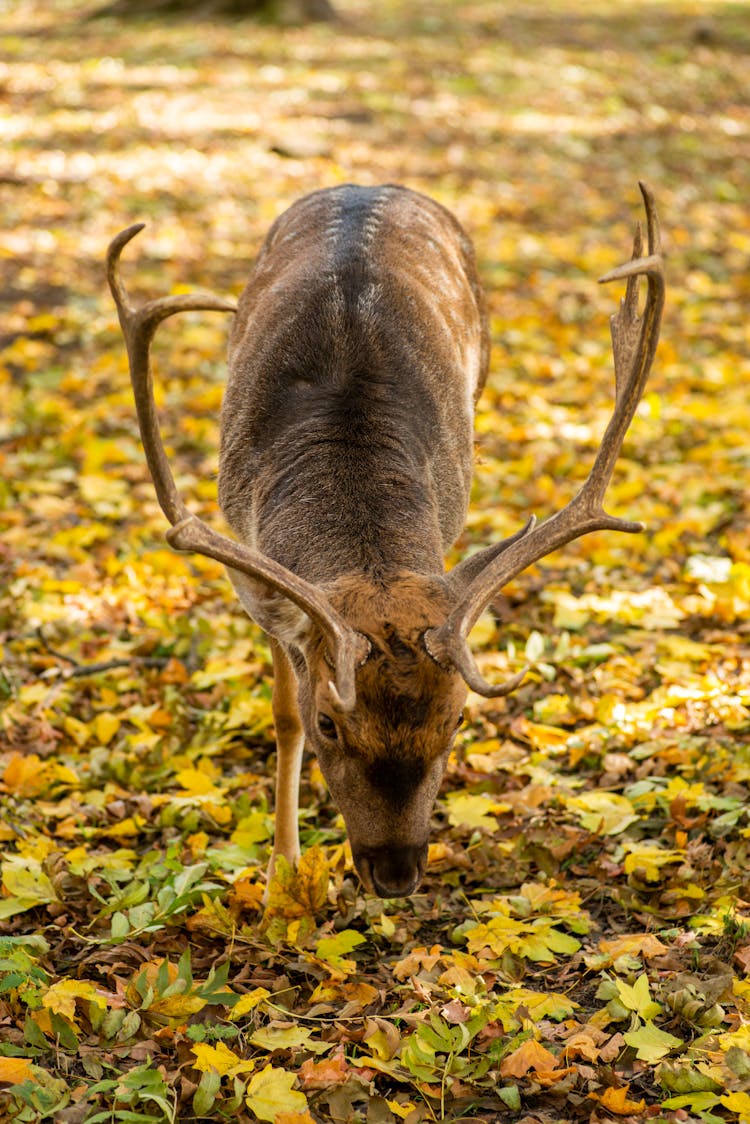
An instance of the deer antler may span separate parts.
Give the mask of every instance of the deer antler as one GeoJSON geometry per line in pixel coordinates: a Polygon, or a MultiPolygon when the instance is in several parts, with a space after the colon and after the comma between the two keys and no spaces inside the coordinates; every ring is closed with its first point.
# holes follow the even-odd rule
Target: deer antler
{"type": "Polygon", "coordinates": [[[132,307],[119,272],[119,258],[124,247],[146,224],[136,224],[119,233],[110,243],[107,253],[107,278],[117,309],[128,352],[130,371],[142,441],[159,503],[172,526],[167,535],[168,542],[176,549],[201,553],[265,583],[293,602],[320,628],[327,640],[335,674],[334,689],[343,709],[351,709],[355,700],[355,670],[369,652],[369,641],[351,627],[332,607],[318,589],[271,558],[215,531],[188,510],[178,493],[161,438],[154,396],[149,354],[151,341],[160,322],[177,312],[195,310],[235,311],[235,303],[210,294],[194,294],[156,299],[139,308],[132,307]]]}
{"type": "Polygon", "coordinates": [[[454,664],[472,689],[487,698],[506,694],[518,684],[524,672],[502,685],[492,685],[483,678],[467,645],[468,634],[483,610],[505,584],[535,562],[573,540],[592,531],[605,529],[632,533],[644,530],[644,524],[610,516],[603,509],[604,495],[649,374],[658,341],[665,291],[658,219],[652,193],[643,183],[639,183],[646,213],[648,256],[642,257],[642,232],[638,223],[631,260],[601,277],[600,282],[627,279],[626,293],[618,312],[611,319],[616,389],[615,410],[604,435],[591,472],[579,492],[566,507],[540,525],[527,527],[503,546],[499,553],[497,544],[485,550],[486,565],[472,579],[443,625],[427,631],[424,638],[428,651],[439,664],[454,664]],[[638,277],[646,277],[648,292],[642,317],[638,315],[638,277]]]}

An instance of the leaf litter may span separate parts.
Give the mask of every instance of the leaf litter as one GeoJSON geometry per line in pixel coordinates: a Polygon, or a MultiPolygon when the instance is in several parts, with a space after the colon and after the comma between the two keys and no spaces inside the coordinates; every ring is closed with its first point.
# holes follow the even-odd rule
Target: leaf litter
{"type": "MultiPolygon", "coordinates": [[[[2,719],[0,753],[0,1114],[17,1121],[268,1120],[283,1124],[335,1121],[746,1121],[750,1119],[750,893],[748,866],[750,751],[749,282],[750,222],[746,205],[750,126],[743,55],[750,41],[739,6],[555,4],[341,1],[345,24],[282,29],[255,23],[81,22],[78,5],[27,3],[7,16],[0,73],[9,110],[0,184],[7,220],[1,233],[0,620],[2,719]],[[491,382],[480,403],[474,500],[456,557],[563,505],[584,477],[611,407],[613,382],[606,319],[614,307],[593,280],[621,259],[642,177],[656,190],[668,249],[668,305],[655,371],[610,488],[610,509],[645,520],[647,535],[586,537],[514,581],[473,636],[484,671],[504,675],[531,661],[529,680],[508,700],[471,700],[437,805],[426,883],[410,901],[378,901],[361,894],[338,816],[313,761],[305,764],[301,820],[304,854],[298,871],[282,866],[263,906],[272,821],[271,655],[263,635],[241,614],[217,563],[170,552],[139,446],[124,353],[100,265],[110,236],[134,220],[150,222],[133,285],[143,296],[195,287],[237,294],[271,219],[305,190],[349,180],[407,182],[451,206],[473,234],[488,293],[494,347],[491,382]]],[[[181,487],[204,516],[216,520],[217,416],[222,394],[225,327],[213,317],[187,316],[159,337],[157,391],[181,487]]]]}

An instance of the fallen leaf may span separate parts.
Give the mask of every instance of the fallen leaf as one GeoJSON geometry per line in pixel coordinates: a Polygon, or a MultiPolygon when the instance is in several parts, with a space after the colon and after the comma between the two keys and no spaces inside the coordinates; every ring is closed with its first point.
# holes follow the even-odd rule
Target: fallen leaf
{"type": "Polygon", "coordinates": [[[32,1066],[32,1060],[22,1057],[6,1057],[0,1056],[0,1083],[9,1084],[20,1084],[27,1080],[35,1081],[32,1066]]]}
{"type": "Polygon", "coordinates": [[[304,1093],[293,1088],[296,1078],[294,1073],[267,1065],[259,1072],[253,1076],[248,1084],[245,1099],[245,1103],[260,1120],[275,1122],[281,1113],[304,1113],[307,1109],[307,1100],[304,1093]]]}
{"type": "Polygon", "coordinates": [[[534,1039],[530,1038],[514,1051],[502,1060],[499,1067],[499,1071],[503,1077],[525,1077],[531,1070],[535,1073],[555,1071],[560,1064],[558,1058],[534,1039]]]}

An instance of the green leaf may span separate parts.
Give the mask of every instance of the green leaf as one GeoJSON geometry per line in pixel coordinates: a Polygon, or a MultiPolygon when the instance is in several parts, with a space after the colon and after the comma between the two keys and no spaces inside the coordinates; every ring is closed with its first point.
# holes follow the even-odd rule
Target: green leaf
{"type": "Polygon", "coordinates": [[[332,937],[326,937],[319,940],[316,945],[316,955],[321,959],[337,967],[342,965],[344,955],[367,941],[363,935],[355,930],[345,929],[332,937]]]}
{"type": "Polygon", "coordinates": [[[635,1049],[637,1058],[650,1064],[654,1064],[673,1050],[684,1045],[683,1041],[668,1033],[659,1029],[651,1022],[647,1022],[635,1030],[631,1030],[623,1035],[625,1042],[630,1046],[635,1049]]]}
{"type": "Polygon", "coordinates": [[[198,1116],[203,1116],[209,1114],[215,1102],[216,1096],[219,1091],[221,1083],[221,1076],[217,1073],[212,1071],[202,1072],[200,1081],[193,1098],[193,1109],[198,1116]]]}
{"type": "Polygon", "coordinates": [[[130,931],[131,927],[128,919],[125,914],[118,910],[112,915],[110,925],[111,935],[113,939],[123,939],[130,931]]]}
{"type": "Polygon", "coordinates": [[[694,1112],[700,1112],[708,1110],[720,1103],[720,1098],[716,1093],[705,1091],[695,1091],[695,1092],[673,1096],[661,1102],[661,1107],[670,1109],[689,1108],[694,1112]]]}
{"type": "Polygon", "coordinates": [[[513,1112],[518,1114],[521,1110],[521,1100],[518,1086],[514,1085],[510,1085],[501,1087],[495,1089],[499,1099],[513,1112]]]}

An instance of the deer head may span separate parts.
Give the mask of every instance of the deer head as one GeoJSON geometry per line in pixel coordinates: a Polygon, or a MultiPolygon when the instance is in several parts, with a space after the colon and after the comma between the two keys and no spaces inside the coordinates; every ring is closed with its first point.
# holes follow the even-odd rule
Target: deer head
{"type": "MultiPolygon", "coordinates": [[[[512,578],[540,559],[578,537],[596,530],[641,531],[642,524],[611,516],[603,510],[604,495],[650,371],[665,297],[658,224],[652,194],[641,184],[647,222],[648,254],[638,227],[631,260],[600,280],[626,280],[626,295],[612,322],[616,390],[614,411],[586,482],[566,507],[540,524],[532,517],[517,534],[484,549],[445,574],[436,556],[439,527],[456,527],[456,510],[465,504],[470,453],[462,419],[483,380],[483,371],[466,380],[460,372],[479,352],[483,310],[470,249],[456,221],[441,207],[404,189],[384,188],[371,197],[352,189],[345,206],[333,192],[306,197],[268,237],[255,275],[241,299],[242,321],[230,353],[231,386],[246,393],[253,363],[243,351],[263,327],[282,340],[263,376],[274,381],[275,400],[293,394],[281,373],[289,355],[315,354],[322,323],[336,349],[339,384],[342,348],[350,363],[380,362],[394,331],[424,339],[421,371],[427,407],[437,395],[455,395],[457,423],[443,445],[457,453],[463,493],[435,499],[430,516],[410,527],[394,513],[394,526],[404,539],[401,562],[396,548],[384,573],[327,559],[315,521],[313,484],[309,484],[310,520],[293,536],[292,567],[255,545],[253,528],[240,543],[216,532],[189,512],[177,492],[159,432],[149,361],[149,345],[160,320],[189,308],[234,311],[234,304],[209,295],[167,297],[133,309],[119,276],[119,255],[142,226],[127,228],[112,241],[108,253],[108,277],[127,345],[141,434],[159,501],[172,526],[166,537],[175,549],[201,552],[225,564],[244,608],[272,637],[275,676],[274,708],[279,756],[276,853],[297,858],[296,791],[303,737],[316,753],[335,802],[344,816],[357,869],[367,889],[388,897],[414,892],[425,871],[431,813],[469,688],[485,697],[503,696],[520,684],[524,672],[499,685],[483,678],[468,646],[469,633],[483,610],[512,578]],[[292,291],[315,312],[289,322],[287,292],[290,264],[277,247],[295,243],[312,254],[328,254],[341,263],[330,286],[314,299],[300,283],[292,291]],[[325,575],[319,582],[302,577],[298,555],[307,549],[309,571],[325,575]],[[424,292],[423,261],[430,263],[437,294],[424,292]],[[644,313],[638,313],[638,278],[647,278],[644,313]],[[292,342],[272,320],[276,314],[296,335],[292,342]],[[405,275],[398,253],[408,259],[412,239],[417,246],[405,275]],[[394,305],[388,286],[395,276],[398,299],[394,305]],[[310,224],[323,206],[328,221],[310,224]],[[420,549],[415,554],[407,540],[412,533],[420,549]],[[378,231],[388,254],[375,246],[378,231]],[[380,304],[389,315],[377,319],[380,304]]],[[[366,508],[367,482],[346,476],[336,492],[340,503],[366,508]]],[[[370,396],[391,412],[397,384],[390,371],[370,396]]],[[[394,456],[413,434],[406,421],[388,433],[394,456]]],[[[256,488],[267,497],[269,486],[246,477],[239,487],[233,467],[234,500],[256,488]]],[[[348,435],[340,430],[308,443],[314,455],[316,441],[345,449],[348,435]]],[[[305,476],[285,477],[285,488],[305,500],[305,476]]],[[[427,494],[434,478],[427,473],[415,483],[427,494]]]]}

